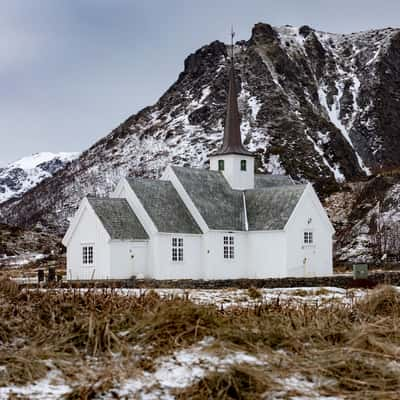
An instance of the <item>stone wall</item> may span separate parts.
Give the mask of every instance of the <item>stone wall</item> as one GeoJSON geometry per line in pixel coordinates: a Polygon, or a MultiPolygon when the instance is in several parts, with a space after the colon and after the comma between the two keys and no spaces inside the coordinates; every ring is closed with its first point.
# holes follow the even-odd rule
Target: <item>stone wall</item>
{"type": "Polygon", "coordinates": [[[293,278],[248,279],[226,280],[166,280],[162,281],[152,280],[139,280],[134,283],[135,287],[142,288],[170,288],[193,289],[210,289],[237,288],[241,289],[250,287],[263,288],[280,288],[303,287],[318,287],[327,286],[344,288],[359,287],[373,287],[380,284],[388,284],[400,286],[400,272],[383,272],[381,273],[373,273],[369,275],[368,279],[362,280],[354,280],[352,275],[337,275],[325,277],[293,278]]]}
{"type": "MultiPolygon", "coordinates": [[[[53,283],[54,286],[65,288],[87,288],[91,287],[104,288],[141,288],[145,289],[154,288],[204,289],[213,289],[234,288],[243,289],[251,287],[262,288],[280,288],[303,287],[320,287],[325,286],[345,288],[360,287],[365,287],[369,288],[381,284],[388,284],[396,286],[400,286],[400,272],[394,271],[389,272],[378,272],[369,274],[368,279],[362,280],[354,280],[352,275],[336,275],[324,277],[292,278],[248,279],[222,280],[118,280],[78,281],[53,283]]],[[[34,287],[37,285],[28,285],[34,287]]]]}

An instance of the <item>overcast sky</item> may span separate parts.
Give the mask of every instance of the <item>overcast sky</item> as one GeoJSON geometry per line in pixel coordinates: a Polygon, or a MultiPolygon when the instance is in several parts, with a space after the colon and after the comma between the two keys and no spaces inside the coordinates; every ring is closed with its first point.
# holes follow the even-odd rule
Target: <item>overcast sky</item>
{"type": "Polygon", "coordinates": [[[235,40],[248,39],[253,25],[257,22],[267,22],[273,25],[309,25],[317,29],[341,33],[399,25],[400,0],[337,0],[333,1],[315,0],[167,0],[0,0],[0,165],[33,153],[43,151],[82,151],[107,134],[127,117],[155,101],[176,79],[183,66],[184,57],[200,47],[214,40],[228,41],[232,23],[237,34],[235,40]]]}

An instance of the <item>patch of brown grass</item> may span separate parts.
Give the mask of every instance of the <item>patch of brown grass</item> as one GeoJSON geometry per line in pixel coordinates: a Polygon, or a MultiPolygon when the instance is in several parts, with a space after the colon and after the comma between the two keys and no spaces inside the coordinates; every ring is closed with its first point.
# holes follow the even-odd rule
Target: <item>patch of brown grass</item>
{"type": "Polygon", "coordinates": [[[190,399],[194,400],[211,399],[236,399],[240,400],[244,399],[248,400],[259,399],[269,390],[276,389],[280,387],[268,373],[265,369],[259,367],[251,366],[247,364],[231,365],[227,370],[213,372],[201,379],[191,386],[182,390],[176,390],[174,394],[178,400],[185,400],[190,399]]]}
{"type": "Polygon", "coordinates": [[[4,386],[10,383],[20,385],[39,380],[45,377],[49,369],[43,361],[48,355],[41,354],[40,350],[30,347],[26,347],[20,350],[17,349],[12,351],[3,349],[0,352],[0,365],[4,367],[0,372],[0,386],[4,386]]]}
{"type": "MultiPolygon", "coordinates": [[[[360,351],[341,349],[324,353],[324,358],[319,355],[318,359],[314,361],[316,367],[314,373],[318,373],[328,378],[333,379],[336,383],[331,389],[334,394],[350,394],[364,391],[369,394],[370,398],[378,398],[373,396],[374,393],[379,394],[386,392],[389,394],[399,390],[400,386],[400,376],[398,368],[391,366],[387,359],[380,357],[374,357],[371,353],[360,351]]],[[[385,398],[384,396],[379,398],[385,398]]]]}
{"type": "Polygon", "coordinates": [[[295,290],[290,292],[292,295],[299,296],[303,297],[306,296],[310,295],[310,291],[309,291],[302,289],[297,289],[295,290]]]}
{"type": "Polygon", "coordinates": [[[249,297],[253,299],[258,299],[262,298],[262,292],[261,290],[254,287],[250,287],[247,291],[249,297]]]}
{"type": "MultiPolygon", "coordinates": [[[[112,391],[114,384],[110,377],[106,377],[105,379],[100,379],[93,382],[89,384],[81,384],[76,386],[68,393],[62,399],[69,400],[89,400],[98,398],[104,395],[112,393],[112,391]]],[[[116,394],[114,398],[119,398],[116,394]]]]}
{"type": "Polygon", "coordinates": [[[131,327],[129,337],[138,344],[144,347],[151,348],[150,355],[155,356],[163,355],[178,347],[186,347],[200,340],[206,336],[210,336],[222,326],[225,319],[223,315],[213,306],[200,306],[185,300],[176,299],[168,301],[160,301],[157,305],[142,316],[135,325],[131,327]]]}
{"type": "Polygon", "coordinates": [[[373,393],[372,398],[388,398],[400,388],[400,295],[394,288],[381,287],[371,292],[360,301],[346,304],[338,302],[311,304],[277,300],[246,308],[232,307],[225,311],[214,306],[197,305],[188,300],[174,297],[162,298],[154,291],[147,291],[138,296],[122,295],[113,290],[25,291],[8,281],[0,281],[0,337],[2,349],[0,353],[0,368],[0,385],[23,384],[43,378],[49,370],[49,359],[60,370],[65,378],[73,381],[86,373],[85,381],[73,389],[68,398],[94,398],[105,392],[110,393],[115,382],[121,379],[120,372],[131,369],[153,371],[158,357],[171,354],[180,349],[189,347],[207,337],[214,337],[214,349],[222,351],[236,350],[255,355],[285,354],[285,363],[271,361],[268,367],[237,365],[211,373],[191,386],[176,392],[177,398],[210,399],[260,399],[261,393],[279,388],[276,378],[283,370],[287,374],[300,374],[305,377],[327,379],[330,383],[322,390],[329,395],[344,395],[351,398],[361,391],[373,393]],[[111,367],[92,371],[83,367],[89,356],[94,358],[98,364],[111,367]],[[116,352],[119,356],[118,368],[113,368],[116,352]]]}
{"type": "Polygon", "coordinates": [[[358,306],[358,309],[367,315],[374,316],[400,316],[400,292],[394,288],[390,286],[379,286],[361,301],[358,306]]]}
{"type": "Polygon", "coordinates": [[[330,293],[329,290],[328,290],[324,288],[318,288],[320,289],[309,290],[301,289],[297,289],[293,291],[292,291],[289,293],[295,296],[305,297],[308,296],[317,296],[326,295],[330,293]]]}

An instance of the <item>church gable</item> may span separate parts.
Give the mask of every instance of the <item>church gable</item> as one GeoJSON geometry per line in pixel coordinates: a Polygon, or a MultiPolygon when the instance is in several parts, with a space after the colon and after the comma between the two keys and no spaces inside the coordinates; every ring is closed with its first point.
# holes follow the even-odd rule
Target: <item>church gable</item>
{"type": "Polygon", "coordinates": [[[232,189],[221,172],[215,171],[196,169],[172,166],[171,169],[179,181],[206,223],[210,230],[254,231],[273,230],[283,230],[307,185],[294,184],[290,177],[284,176],[262,175],[256,175],[256,189],[242,191],[232,189]]]}
{"type": "Polygon", "coordinates": [[[306,185],[292,185],[288,186],[277,186],[264,189],[256,189],[245,192],[248,224],[249,231],[266,230],[283,230],[306,188],[306,185]]]}
{"type": "Polygon", "coordinates": [[[153,222],[159,232],[171,233],[201,234],[201,230],[173,186],[171,182],[167,181],[145,179],[127,178],[126,180],[144,208],[146,212],[153,222]]]}
{"type": "Polygon", "coordinates": [[[112,240],[147,240],[149,237],[142,225],[125,199],[111,198],[102,198],[88,197],[87,200],[112,240]]]}
{"type": "Polygon", "coordinates": [[[172,169],[179,181],[210,229],[213,230],[231,230],[240,231],[245,229],[245,223],[243,197],[241,191],[231,189],[231,188],[221,172],[206,170],[178,167],[173,166],[172,169]]]}

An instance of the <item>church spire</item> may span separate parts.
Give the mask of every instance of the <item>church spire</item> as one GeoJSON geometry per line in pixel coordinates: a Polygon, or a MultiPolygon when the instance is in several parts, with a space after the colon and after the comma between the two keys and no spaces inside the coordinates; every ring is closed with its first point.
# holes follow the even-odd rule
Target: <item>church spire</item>
{"type": "Polygon", "coordinates": [[[217,154],[235,154],[252,155],[249,151],[244,148],[241,137],[240,124],[240,118],[237,99],[236,82],[234,64],[234,55],[233,51],[234,47],[233,42],[234,33],[232,28],[231,37],[231,62],[229,74],[229,87],[224,131],[223,144],[217,154]]]}

